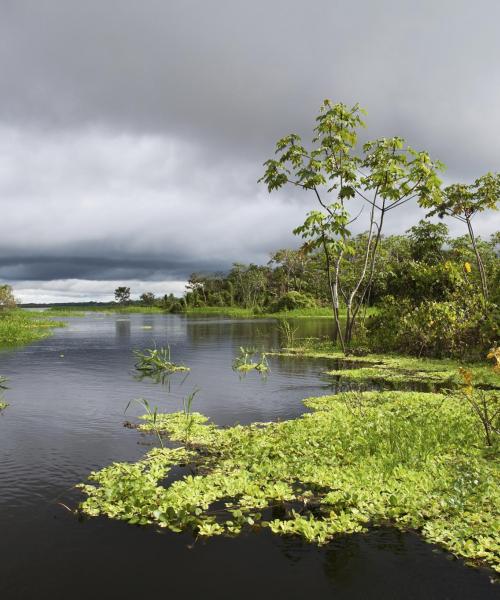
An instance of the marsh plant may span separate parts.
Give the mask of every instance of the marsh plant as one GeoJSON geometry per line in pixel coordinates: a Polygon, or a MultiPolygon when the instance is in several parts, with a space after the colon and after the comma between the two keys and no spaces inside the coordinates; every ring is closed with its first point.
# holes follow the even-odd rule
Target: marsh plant
{"type": "Polygon", "coordinates": [[[127,404],[124,413],[126,413],[128,409],[133,402],[136,403],[144,409],[146,410],[146,413],[152,429],[156,434],[161,447],[164,448],[163,441],[161,437],[160,430],[157,425],[158,423],[158,407],[156,406],[152,407],[146,399],[141,398],[130,400],[127,404]]]}
{"type": "Polygon", "coordinates": [[[254,370],[261,372],[269,372],[269,366],[265,353],[260,353],[254,348],[239,347],[239,355],[233,360],[233,369],[242,372],[254,370]]]}
{"type": "Polygon", "coordinates": [[[279,319],[278,322],[278,326],[277,326],[281,341],[281,346],[285,348],[294,348],[296,340],[296,335],[298,328],[293,326],[290,320],[286,319],[279,319]]]}
{"type": "Polygon", "coordinates": [[[137,370],[146,375],[155,375],[166,372],[189,371],[189,367],[182,365],[176,364],[171,361],[171,355],[170,346],[158,348],[154,347],[141,351],[133,351],[137,359],[135,366],[137,370]]]}
{"type": "Polygon", "coordinates": [[[186,425],[184,442],[185,441],[186,445],[189,445],[191,434],[195,420],[193,415],[192,408],[192,404],[195,397],[199,392],[199,388],[195,388],[192,392],[182,399],[183,412],[185,419],[186,425]]]}

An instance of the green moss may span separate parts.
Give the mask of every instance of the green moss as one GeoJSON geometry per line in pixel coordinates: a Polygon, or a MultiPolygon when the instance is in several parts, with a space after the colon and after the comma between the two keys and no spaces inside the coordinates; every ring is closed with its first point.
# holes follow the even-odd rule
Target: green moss
{"type": "Polygon", "coordinates": [[[41,339],[50,335],[50,329],[65,326],[65,324],[43,316],[37,312],[32,312],[20,309],[14,310],[0,311],[0,346],[14,346],[29,343],[41,339]]]}
{"type": "Polygon", "coordinates": [[[3,402],[0,401],[0,411],[4,410],[8,405],[7,403],[3,402]]]}
{"type": "Polygon", "coordinates": [[[87,497],[81,506],[83,512],[92,516],[102,515],[141,524],[152,524],[176,531],[191,527],[199,535],[237,534],[246,526],[269,527],[274,533],[299,535],[312,542],[324,544],[337,534],[364,531],[369,527],[390,523],[399,528],[419,530],[426,540],[438,543],[458,556],[488,564],[500,571],[500,549],[496,535],[500,522],[499,468],[494,449],[484,449],[480,428],[468,405],[459,397],[433,393],[399,392],[350,393],[309,399],[305,403],[312,411],[295,420],[219,429],[198,413],[157,415],[154,426],[148,416],[141,429],[159,429],[176,441],[186,440],[189,420],[189,444],[175,449],[153,450],[137,463],[116,463],[89,476],[93,483],[80,486],[87,497]],[[184,477],[167,486],[162,484],[173,465],[193,464],[197,474],[184,477]]]}

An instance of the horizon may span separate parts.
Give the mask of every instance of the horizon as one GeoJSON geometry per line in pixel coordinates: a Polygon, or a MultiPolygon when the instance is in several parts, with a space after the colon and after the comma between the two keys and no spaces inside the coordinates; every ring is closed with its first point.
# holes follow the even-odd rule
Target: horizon
{"type": "MultiPolygon", "coordinates": [[[[279,137],[297,131],[308,144],[322,99],[359,104],[367,110],[361,140],[397,135],[445,163],[444,183],[469,182],[500,165],[499,111],[500,73],[497,67],[500,45],[495,26],[500,20],[500,4],[485,0],[471,6],[464,1],[378,3],[317,0],[306,5],[278,0],[267,6],[222,0],[215,5],[192,1],[179,4],[123,1],[118,8],[93,0],[86,3],[24,0],[2,3],[0,25],[2,81],[0,99],[0,193],[4,226],[0,244],[0,283],[10,284],[23,304],[111,300],[116,285],[128,285],[136,296],[144,292],[182,294],[190,272],[226,271],[233,262],[264,264],[273,250],[301,244],[292,232],[316,204],[309,194],[288,188],[270,195],[259,179],[279,137]]],[[[402,233],[426,214],[414,204],[387,220],[386,234],[402,233]]],[[[478,216],[477,233],[485,238],[498,228],[498,219],[478,216]]],[[[465,233],[459,224],[447,221],[453,236],[465,233]]],[[[354,225],[354,232],[363,231],[363,217],[354,225]]]]}

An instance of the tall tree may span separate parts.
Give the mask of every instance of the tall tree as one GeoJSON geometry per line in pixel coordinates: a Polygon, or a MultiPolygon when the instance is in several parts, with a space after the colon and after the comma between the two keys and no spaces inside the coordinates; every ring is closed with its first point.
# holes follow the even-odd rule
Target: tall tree
{"type": "Polygon", "coordinates": [[[477,179],[471,184],[454,184],[445,188],[442,195],[434,198],[426,198],[422,200],[421,205],[431,209],[429,215],[437,215],[441,218],[449,216],[462,222],[466,225],[470,240],[473,247],[480,276],[483,298],[486,303],[488,296],[488,284],[484,266],[478,246],[472,222],[473,217],[477,214],[489,210],[497,210],[497,205],[500,200],[500,174],[487,173],[477,179]]]}
{"type": "Polygon", "coordinates": [[[329,100],[325,100],[316,121],[312,147],[307,149],[297,134],[289,134],[276,143],[276,158],[265,161],[265,172],[261,180],[265,182],[270,192],[290,184],[312,192],[320,208],[309,213],[304,223],[294,231],[306,240],[306,249],[311,250],[320,249],[324,254],[332,307],[336,325],[334,337],[339,340],[344,352],[351,341],[357,316],[366,298],[372,283],[376,259],[386,213],[413,199],[430,201],[439,194],[440,182],[436,172],[443,166],[432,160],[427,152],[414,150],[400,137],[382,138],[371,141],[358,148],[358,129],[364,125],[361,117],[364,112],[357,104],[351,107],[342,103],[334,104],[329,100]],[[348,289],[342,286],[342,270],[345,259],[354,252],[349,226],[359,215],[361,211],[353,216],[347,208],[347,201],[355,199],[369,205],[369,225],[359,276],[348,289]],[[340,323],[340,309],[341,299],[346,308],[346,320],[343,332],[340,323]]]}
{"type": "Polygon", "coordinates": [[[130,287],[122,286],[116,288],[114,293],[115,301],[118,302],[123,305],[128,304],[126,303],[130,301],[130,287]]]}

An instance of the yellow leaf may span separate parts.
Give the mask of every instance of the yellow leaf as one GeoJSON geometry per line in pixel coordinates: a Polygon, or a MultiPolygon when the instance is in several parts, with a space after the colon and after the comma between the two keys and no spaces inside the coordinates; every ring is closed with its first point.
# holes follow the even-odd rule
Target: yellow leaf
{"type": "Polygon", "coordinates": [[[465,271],[468,273],[470,273],[472,269],[471,266],[472,265],[468,262],[465,262],[464,265],[465,271]]]}

